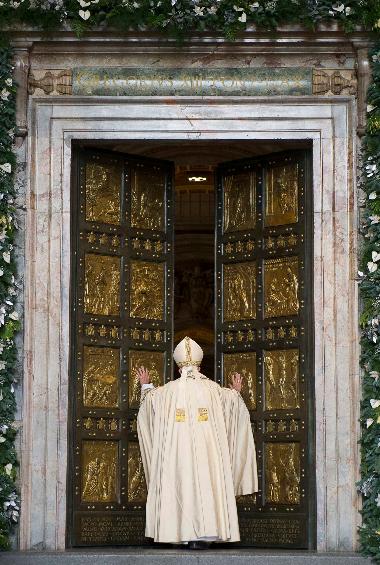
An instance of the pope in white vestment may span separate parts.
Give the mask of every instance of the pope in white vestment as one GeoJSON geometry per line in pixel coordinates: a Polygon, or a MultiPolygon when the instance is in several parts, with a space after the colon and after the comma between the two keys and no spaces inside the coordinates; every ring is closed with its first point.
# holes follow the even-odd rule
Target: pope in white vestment
{"type": "MultiPolygon", "coordinates": [[[[141,403],[137,419],[137,431],[148,490],[146,509],[146,526],[145,535],[157,542],[174,543],[184,543],[195,540],[235,542],[240,540],[236,501],[235,496],[254,493],[258,490],[255,447],[249,413],[239,392],[234,388],[224,388],[199,372],[203,351],[196,342],[187,337],[174,349],[174,359],[180,368],[181,377],[155,389],[149,382],[148,372],[142,367],[138,373],[142,387],[141,403]]],[[[235,374],[235,382],[239,383],[240,375],[235,374]]]]}

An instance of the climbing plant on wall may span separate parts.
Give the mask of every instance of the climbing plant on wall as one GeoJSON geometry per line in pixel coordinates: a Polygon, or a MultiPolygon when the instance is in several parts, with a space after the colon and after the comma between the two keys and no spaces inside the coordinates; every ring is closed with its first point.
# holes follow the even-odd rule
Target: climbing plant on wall
{"type": "MultiPolygon", "coordinates": [[[[279,25],[295,23],[311,28],[321,23],[338,22],[348,33],[361,25],[380,39],[380,0],[355,0],[342,2],[331,0],[81,0],[0,0],[0,25],[7,33],[8,41],[0,46],[0,549],[8,549],[12,526],[18,521],[19,501],[15,484],[17,464],[14,443],[16,432],[13,423],[15,418],[16,404],[14,395],[16,350],[14,339],[19,326],[19,315],[15,306],[17,291],[15,258],[13,245],[16,231],[14,174],[16,165],[13,143],[16,131],[15,112],[16,86],[13,82],[12,52],[10,46],[12,31],[17,25],[25,24],[52,32],[62,26],[71,28],[79,35],[94,29],[118,28],[126,32],[133,29],[162,31],[168,35],[185,36],[188,30],[199,31],[211,30],[221,32],[230,40],[253,23],[260,29],[276,29],[279,25]]],[[[361,325],[362,329],[361,348],[362,378],[363,388],[361,414],[362,433],[361,446],[362,457],[361,470],[362,477],[358,487],[363,496],[363,521],[360,531],[362,552],[380,562],[380,41],[372,56],[373,78],[368,97],[368,124],[363,146],[363,172],[361,186],[365,195],[365,211],[361,226],[363,241],[359,274],[362,302],[361,325]]]]}
{"type": "Polygon", "coordinates": [[[362,382],[363,387],[361,413],[362,428],[361,451],[361,480],[358,486],[363,495],[363,506],[362,511],[363,523],[360,529],[360,539],[363,553],[372,556],[380,563],[380,42],[372,53],[372,82],[368,94],[367,130],[363,146],[363,171],[361,187],[364,193],[365,203],[364,216],[361,223],[363,241],[361,259],[361,268],[359,272],[362,303],[361,324],[362,328],[361,351],[361,359],[363,371],[362,382]]]}
{"type": "Polygon", "coordinates": [[[16,359],[15,334],[19,327],[19,315],[15,307],[17,294],[16,271],[14,252],[14,239],[17,226],[15,215],[15,198],[14,175],[16,160],[12,148],[15,131],[15,87],[12,76],[13,72],[11,48],[3,46],[0,50],[0,548],[5,549],[9,547],[9,535],[14,524],[18,521],[19,511],[19,501],[15,486],[17,462],[14,444],[16,431],[13,425],[16,411],[14,367],[16,359]]]}

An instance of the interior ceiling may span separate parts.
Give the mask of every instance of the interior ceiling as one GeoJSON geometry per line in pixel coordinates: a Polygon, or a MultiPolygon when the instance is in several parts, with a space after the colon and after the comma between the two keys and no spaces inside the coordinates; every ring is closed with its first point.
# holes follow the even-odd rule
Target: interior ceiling
{"type": "Polygon", "coordinates": [[[227,141],[177,141],[158,140],[152,141],[135,140],[131,141],[107,142],[94,142],[87,145],[96,145],[97,147],[120,152],[173,161],[178,171],[197,169],[198,170],[212,170],[220,163],[231,160],[253,157],[284,150],[309,147],[308,142],[276,141],[233,140],[227,141]]]}

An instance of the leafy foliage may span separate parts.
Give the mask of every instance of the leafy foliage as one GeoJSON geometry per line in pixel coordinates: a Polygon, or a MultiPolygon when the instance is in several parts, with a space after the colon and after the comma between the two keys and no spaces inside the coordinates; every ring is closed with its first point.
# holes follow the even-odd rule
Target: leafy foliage
{"type": "Polygon", "coordinates": [[[0,4],[0,20],[3,28],[7,25],[12,26],[15,22],[23,23],[49,30],[59,27],[62,23],[66,23],[79,35],[96,26],[112,26],[125,31],[136,29],[164,30],[171,35],[182,36],[192,31],[216,30],[224,33],[227,38],[231,38],[246,28],[247,23],[267,29],[275,29],[282,23],[300,23],[312,28],[322,21],[339,21],[348,32],[359,24],[375,30],[380,24],[380,0],[347,0],[343,2],[332,0],[102,0],[3,0],[0,4]]]}
{"type": "Polygon", "coordinates": [[[366,203],[361,229],[364,241],[361,252],[360,290],[363,307],[361,317],[362,336],[361,341],[361,361],[363,369],[361,413],[362,434],[361,441],[361,479],[358,486],[363,495],[362,517],[363,521],[360,531],[360,541],[363,554],[373,557],[375,561],[380,563],[380,261],[380,100],[380,43],[372,54],[372,83],[368,92],[368,115],[366,136],[364,141],[363,172],[361,187],[365,195],[366,203]]]}
{"type": "Polygon", "coordinates": [[[19,508],[19,500],[15,485],[17,459],[14,444],[16,432],[13,426],[16,412],[14,368],[16,359],[15,334],[19,328],[19,316],[14,307],[17,293],[16,277],[16,267],[13,248],[15,232],[17,228],[15,204],[14,172],[16,165],[16,161],[12,146],[15,130],[15,98],[16,90],[12,78],[13,70],[11,49],[3,46],[0,50],[0,549],[7,549],[9,545],[9,535],[14,524],[18,522],[19,508]]]}

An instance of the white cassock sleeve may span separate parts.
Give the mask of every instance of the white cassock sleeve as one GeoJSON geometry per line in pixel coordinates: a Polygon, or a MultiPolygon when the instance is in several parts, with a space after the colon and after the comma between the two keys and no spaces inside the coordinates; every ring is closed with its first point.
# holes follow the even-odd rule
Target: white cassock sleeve
{"type": "Polygon", "coordinates": [[[234,390],[222,387],[224,409],[227,437],[229,446],[232,472],[235,492],[236,496],[254,493],[258,488],[256,453],[249,412],[240,393],[234,390]]]}
{"type": "Polygon", "coordinates": [[[155,388],[153,386],[143,386],[141,392],[141,401],[137,419],[137,430],[141,455],[143,464],[146,482],[149,489],[151,463],[153,447],[153,434],[154,430],[153,426],[154,416],[154,398],[155,388]]]}

